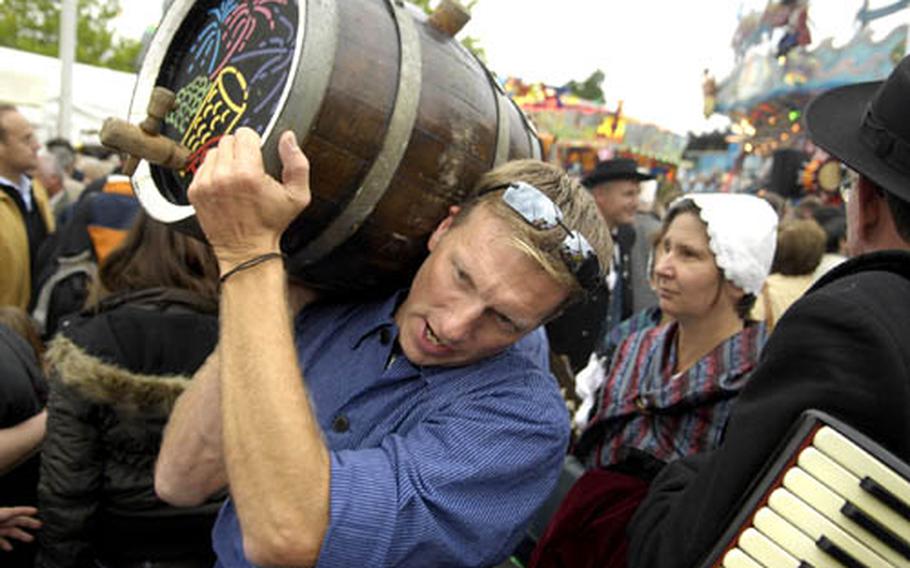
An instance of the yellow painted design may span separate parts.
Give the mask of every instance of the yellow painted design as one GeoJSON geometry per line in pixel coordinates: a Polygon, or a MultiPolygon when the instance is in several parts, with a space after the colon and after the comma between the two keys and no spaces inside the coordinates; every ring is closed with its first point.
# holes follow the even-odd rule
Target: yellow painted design
{"type": "Polygon", "coordinates": [[[248,96],[247,81],[241,72],[235,67],[229,66],[222,70],[212,85],[206,97],[183,137],[182,144],[193,153],[216,135],[230,134],[248,107],[247,100],[248,96]],[[242,100],[232,100],[225,86],[225,78],[232,74],[240,86],[242,94],[242,100]]]}

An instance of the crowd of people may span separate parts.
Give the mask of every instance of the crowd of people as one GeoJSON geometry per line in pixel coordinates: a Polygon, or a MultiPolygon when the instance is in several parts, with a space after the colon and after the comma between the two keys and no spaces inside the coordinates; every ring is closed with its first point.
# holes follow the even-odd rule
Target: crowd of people
{"type": "Polygon", "coordinates": [[[409,286],[368,302],[327,296],[286,275],[280,245],[283,232],[311,202],[309,163],[292,131],[280,136],[281,181],[265,173],[258,135],[245,127],[221,138],[196,172],[188,193],[207,243],[175,231],[144,214],[126,176],[79,158],[67,140],[39,141],[17,107],[0,103],[0,565],[17,567],[388,566],[674,567],[696,565],[717,541],[740,498],[801,412],[817,408],[850,423],[901,459],[910,461],[910,363],[904,337],[910,287],[910,122],[904,109],[910,93],[910,56],[884,81],[839,87],[816,98],[804,112],[810,139],[847,168],[841,201],[787,200],[775,194],[688,192],[659,205],[640,202],[640,183],[654,177],[627,157],[604,160],[580,178],[536,159],[507,162],[481,176],[465,202],[452,205],[427,240],[427,254],[409,286]]]}

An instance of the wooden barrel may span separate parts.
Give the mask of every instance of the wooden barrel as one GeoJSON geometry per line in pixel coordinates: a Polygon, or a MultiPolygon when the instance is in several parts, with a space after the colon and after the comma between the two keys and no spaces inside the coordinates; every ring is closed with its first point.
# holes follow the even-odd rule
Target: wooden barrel
{"type": "Polygon", "coordinates": [[[290,273],[315,287],[346,293],[379,293],[406,284],[426,253],[426,239],[451,206],[463,200],[480,175],[507,160],[541,156],[538,136],[524,114],[502,91],[495,79],[471,53],[414,7],[396,0],[176,0],[164,16],[141,71],[132,103],[131,122],[141,121],[153,86],[163,86],[177,93],[177,107],[166,116],[162,133],[186,146],[193,153],[186,170],[176,171],[142,163],[134,176],[134,185],[144,207],[156,219],[199,233],[185,192],[205,152],[224,134],[246,125],[261,133],[267,171],[280,179],[277,140],[283,130],[294,129],[311,164],[312,205],[287,229],[282,241],[290,273]]]}

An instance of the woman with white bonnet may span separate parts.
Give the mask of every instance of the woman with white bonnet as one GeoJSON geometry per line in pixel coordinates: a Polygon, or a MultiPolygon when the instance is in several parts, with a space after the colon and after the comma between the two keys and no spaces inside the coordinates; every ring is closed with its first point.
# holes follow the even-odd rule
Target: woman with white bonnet
{"type": "Polygon", "coordinates": [[[732,405],[756,364],[767,335],[764,323],[748,320],[748,315],[771,268],[776,242],[777,215],[766,201],[748,194],[693,194],[673,202],[661,226],[655,275],[660,309],[673,321],[632,335],[619,346],[608,369],[600,369],[604,380],[597,396],[595,412],[573,450],[587,471],[570,490],[535,551],[532,566],[622,566],[625,562],[625,526],[646,492],[648,484],[664,464],[682,457],[711,450],[720,443],[732,405]]]}

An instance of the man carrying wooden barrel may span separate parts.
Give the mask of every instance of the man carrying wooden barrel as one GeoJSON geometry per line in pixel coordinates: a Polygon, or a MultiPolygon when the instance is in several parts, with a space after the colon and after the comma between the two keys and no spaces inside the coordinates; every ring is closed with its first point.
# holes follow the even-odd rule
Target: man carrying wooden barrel
{"type": "Polygon", "coordinates": [[[278,246],[283,230],[310,203],[309,165],[290,132],[278,144],[283,166],[282,184],[264,174],[257,135],[244,128],[224,138],[197,172],[188,195],[222,268],[221,332],[219,346],[178,402],[166,432],[156,472],[156,490],[167,502],[191,506],[227,485],[231,494],[212,533],[220,566],[279,565],[358,566],[489,566],[504,559],[518,543],[523,528],[555,484],[569,437],[569,418],[554,381],[531,353],[541,347],[541,333],[530,333],[603,280],[602,267],[611,258],[611,240],[590,195],[558,169],[537,161],[510,162],[480,178],[475,200],[453,208],[428,240],[429,253],[409,288],[376,303],[309,303],[297,313],[296,308],[312,295],[288,289],[278,246]]]}

